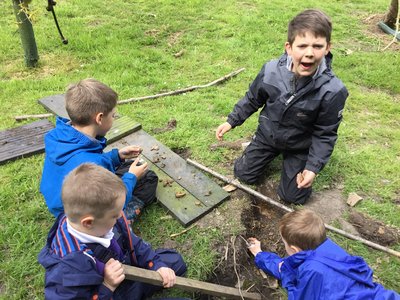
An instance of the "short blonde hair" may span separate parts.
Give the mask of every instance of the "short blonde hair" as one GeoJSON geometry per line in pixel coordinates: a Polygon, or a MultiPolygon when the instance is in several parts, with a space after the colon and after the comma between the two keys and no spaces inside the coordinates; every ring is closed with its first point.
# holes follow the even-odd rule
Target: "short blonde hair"
{"type": "Polygon", "coordinates": [[[112,89],[103,83],[91,78],[90,78],[79,81],[78,83],[70,85],[67,90],[65,96],[65,103],[68,114],[73,124],[81,125],[83,126],[91,124],[94,116],[99,113],[109,114],[116,106],[118,97],[117,93],[112,89]]]}
{"type": "Polygon", "coordinates": [[[307,209],[300,209],[284,215],[279,224],[279,230],[283,239],[290,245],[299,247],[302,250],[310,250],[315,249],[326,240],[326,231],[324,223],[320,216],[311,210],[307,209]]]}
{"type": "Polygon", "coordinates": [[[77,167],[68,174],[64,180],[62,188],[62,200],[65,213],[72,222],[78,222],[81,217],[89,214],[97,218],[102,218],[106,211],[114,207],[117,200],[126,195],[126,189],[121,179],[116,175],[103,167],[90,163],[86,163],[77,167]]]}

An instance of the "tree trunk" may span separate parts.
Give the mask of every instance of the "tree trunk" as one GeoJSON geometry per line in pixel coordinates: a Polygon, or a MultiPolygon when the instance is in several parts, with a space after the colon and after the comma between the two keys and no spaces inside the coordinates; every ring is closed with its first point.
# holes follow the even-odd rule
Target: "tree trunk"
{"type": "Polygon", "coordinates": [[[21,0],[12,0],[13,2],[14,13],[15,13],[19,29],[22,44],[24,51],[25,59],[25,63],[27,67],[35,67],[39,59],[36,43],[33,30],[32,23],[27,14],[28,10],[28,5],[25,1],[21,0]]]}
{"type": "Polygon", "coordinates": [[[383,22],[390,27],[390,28],[395,29],[396,20],[399,6],[399,0],[391,0],[391,3],[389,9],[385,15],[384,18],[383,22]]]}

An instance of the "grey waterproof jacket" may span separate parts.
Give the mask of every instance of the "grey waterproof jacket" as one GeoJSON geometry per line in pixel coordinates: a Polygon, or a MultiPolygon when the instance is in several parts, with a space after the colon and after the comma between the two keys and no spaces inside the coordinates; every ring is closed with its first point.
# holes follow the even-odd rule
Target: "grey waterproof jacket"
{"type": "Polygon", "coordinates": [[[272,146],[282,151],[304,151],[308,150],[309,154],[305,169],[318,173],[328,161],[332,153],[337,137],[337,131],[342,118],[342,114],[348,92],[343,83],[336,77],[331,69],[332,54],[328,53],[313,76],[296,78],[294,73],[290,71],[291,59],[286,53],[277,60],[272,60],[264,65],[245,95],[235,106],[233,110],[228,116],[227,121],[233,128],[242,124],[245,120],[262,107],[259,117],[259,125],[256,135],[272,146]]]}

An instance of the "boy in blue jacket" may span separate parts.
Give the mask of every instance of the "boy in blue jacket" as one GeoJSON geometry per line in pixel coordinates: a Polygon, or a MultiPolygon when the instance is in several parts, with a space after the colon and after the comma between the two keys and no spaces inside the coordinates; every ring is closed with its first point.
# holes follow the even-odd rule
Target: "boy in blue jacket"
{"type": "Polygon", "coordinates": [[[400,295],[393,291],[384,289],[382,285],[373,282],[373,272],[362,258],[350,255],[326,236],[326,231],[323,220],[313,211],[306,209],[302,209],[285,214],[279,225],[279,229],[288,257],[282,258],[273,253],[261,251],[261,242],[254,238],[248,238],[250,245],[249,249],[255,257],[255,264],[261,269],[281,281],[282,287],[288,290],[288,300],[304,299],[310,300],[317,299],[331,300],[344,299],[367,299],[400,300],[400,295]]]}
{"type": "Polygon", "coordinates": [[[141,148],[137,146],[127,146],[121,149],[113,149],[109,152],[103,152],[107,141],[105,136],[112,126],[115,115],[118,96],[116,92],[106,85],[94,79],[85,79],[69,87],[65,95],[66,107],[70,120],[58,117],[56,121],[56,127],[45,135],[45,158],[40,188],[50,212],[56,217],[63,212],[61,197],[61,188],[64,177],[71,171],[82,163],[91,162],[99,165],[122,177],[127,192],[124,210],[129,220],[134,219],[143,207],[155,200],[155,196],[158,179],[156,174],[152,171],[147,169],[147,163],[138,164],[138,157],[141,152],[141,148]],[[128,159],[137,157],[133,163],[128,159]]]}
{"type": "Polygon", "coordinates": [[[289,23],[287,41],[285,45],[286,52],[277,60],[273,60],[265,64],[251,85],[245,96],[237,103],[225,122],[216,129],[216,138],[221,141],[225,133],[240,125],[254,113],[261,108],[258,127],[253,139],[240,158],[235,162],[234,175],[242,181],[251,184],[257,184],[262,178],[266,168],[278,155],[282,155],[283,160],[280,184],[277,191],[280,198],[285,202],[297,204],[304,204],[311,195],[313,180],[327,163],[333,151],[337,137],[337,133],[348,92],[342,82],[336,77],[331,68],[332,56],[330,52],[332,24],[328,17],[320,10],[306,10],[299,14],[289,23]]]}
{"type": "Polygon", "coordinates": [[[186,272],[187,268],[181,256],[173,250],[163,249],[152,250],[151,246],[138,237],[131,231],[122,209],[125,202],[126,189],[121,179],[111,172],[100,166],[86,163],[81,165],[72,171],[65,179],[62,189],[62,198],[65,213],[59,215],[48,236],[46,245],[40,253],[38,259],[40,264],[46,269],[45,284],[45,299],[145,299],[162,288],[148,284],[126,280],[122,264],[130,265],[156,271],[162,276],[164,288],[170,288],[175,284],[176,275],[181,276],[186,272]]]}

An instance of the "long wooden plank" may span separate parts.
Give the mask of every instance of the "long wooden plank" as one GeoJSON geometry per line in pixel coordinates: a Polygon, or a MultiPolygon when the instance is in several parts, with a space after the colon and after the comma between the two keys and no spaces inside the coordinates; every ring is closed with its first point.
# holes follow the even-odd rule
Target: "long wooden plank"
{"type": "MultiPolygon", "coordinates": [[[[261,299],[261,295],[258,293],[251,293],[244,291],[240,291],[235,288],[195,280],[177,276],[176,279],[176,284],[173,286],[187,291],[194,292],[199,292],[204,294],[222,297],[229,297],[226,299],[254,299],[256,300],[261,299]]],[[[126,279],[136,281],[147,283],[159,286],[163,286],[162,282],[162,278],[160,274],[155,271],[148,270],[127,265],[123,265],[125,273],[126,279]]]]}
{"type": "Polygon", "coordinates": [[[40,153],[44,151],[44,134],[55,126],[48,120],[40,120],[35,122],[25,125],[3,131],[0,132],[0,164],[23,157],[27,157],[37,153],[40,153]]]}

